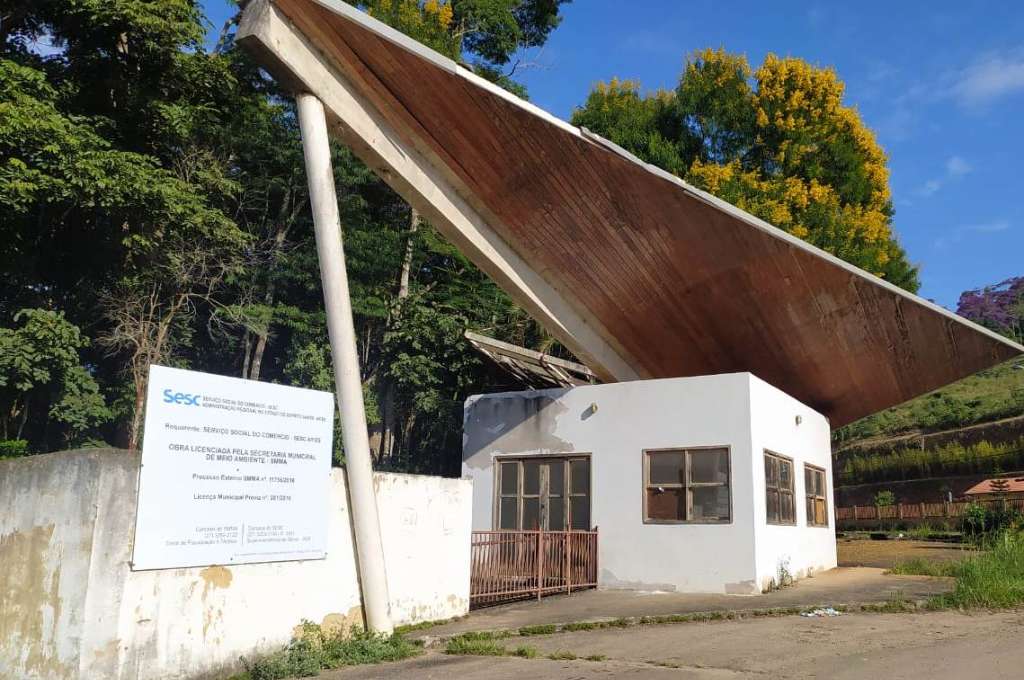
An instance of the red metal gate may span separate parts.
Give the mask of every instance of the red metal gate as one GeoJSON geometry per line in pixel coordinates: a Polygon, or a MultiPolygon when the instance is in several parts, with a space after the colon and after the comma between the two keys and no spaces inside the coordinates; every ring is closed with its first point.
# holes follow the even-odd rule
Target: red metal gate
{"type": "Polygon", "coordinates": [[[471,562],[471,586],[470,603],[473,608],[519,599],[541,596],[593,587],[597,586],[597,531],[472,531],[471,562]]]}

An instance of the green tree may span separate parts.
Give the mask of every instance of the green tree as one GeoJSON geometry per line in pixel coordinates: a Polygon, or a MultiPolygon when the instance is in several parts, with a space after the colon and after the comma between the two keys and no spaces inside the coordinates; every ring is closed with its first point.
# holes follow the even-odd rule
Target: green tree
{"type": "Polygon", "coordinates": [[[676,90],[643,94],[637,82],[613,80],[597,86],[573,116],[573,122],[605,136],[635,154],[809,242],[909,290],[918,290],[917,269],[909,263],[892,230],[893,215],[886,155],[854,109],[843,104],[844,87],[833,70],[814,67],[799,59],[768,56],[760,67],[753,71],[744,57],[719,50],[705,50],[689,56],[676,90]]]}
{"type": "MultiPolygon", "coordinates": [[[[68,370],[64,389],[44,406],[33,400],[26,430],[33,452],[64,445],[63,434],[92,422],[75,407],[104,398],[113,418],[99,430],[110,441],[137,446],[149,364],[158,363],[328,389],[333,388],[319,274],[298,130],[292,101],[233,41],[234,22],[226,24],[212,51],[204,47],[205,21],[195,0],[42,0],[32,3],[0,2],[0,204],[6,218],[0,221],[0,328],[22,308],[58,309],[93,342],[78,349],[82,371],[68,370]],[[43,40],[56,49],[40,55],[33,46],[43,40]]],[[[466,326],[530,347],[550,342],[531,319],[345,148],[334,147],[333,158],[349,268],[364,389],[379,464],[394,468],[458,473],[462,401],[495,378],[460,337],[466,326]]],[[[559,21],[560,0],[481,0],[449,3],[397,0],[363,3],[373,14],[513,90],[524,92],[512,80],[526,51],[541,45],[559,21]]]]}
{"type": "Polygon", "coordinates": [[[41,309],[25,309],[14,315],[15,328],[0,328],[0,433],[3,439],[22,439],[31,433],[34,440],[62,445],[80,444],[85,436],[112,417],[96,382],[81,362],[79,351],[90,344],[78,328],[67,321],[62,313],[41,309]]]}

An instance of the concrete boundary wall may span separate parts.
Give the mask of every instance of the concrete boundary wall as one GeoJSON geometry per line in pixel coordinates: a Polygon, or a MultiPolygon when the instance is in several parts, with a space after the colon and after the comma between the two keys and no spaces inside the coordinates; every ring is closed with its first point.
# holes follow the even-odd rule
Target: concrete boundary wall
{"type": "MultiPolygon", "coordinates": [[[[212,675],[238,667],[239,657],[272,650],[286,643],[302,619],[339,629],[362,624],[363,619],[343,470],[331,470],[327,559],[318,560],[132,572],[130,566],[140,456],[120,450],[90,449],[0,461],[0,678],[71,680],[101,678],[142,680],[212,675]]],[[[468,612],[471,484],[468,480],[378,473],[375,478],[393,615],[395,625],[458,616],[468,612]]]]}

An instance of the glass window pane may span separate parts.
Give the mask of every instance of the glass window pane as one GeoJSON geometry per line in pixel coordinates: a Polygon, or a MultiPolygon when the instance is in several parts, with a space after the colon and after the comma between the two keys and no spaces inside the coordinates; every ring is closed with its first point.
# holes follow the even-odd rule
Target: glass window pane
{"type": "Polygon", "coordinates": [[[571,492],[575,494],[589,494],[590,490],[590,460],[575,460],[571,462],[571,469],[570,473],[571,481],[571,492]]]}
{"type": "Polygon", "coordinates": [[[730,515],[729,500],[729,490],[727,486],[717,486],[715,487],[695,487],[691,489],[693,515],[692,520],[713,519],[728,520],[730,515]]]}
{"type": "Polygon", "coordinates": [[[649,454],[649,481],[650,485],[665,484],[683,484],[684,466],[684,452],[661,452],[649,454]]]}
{"type": "Polygon", "coordinates": [[[814,499],[809,496],[806,500],[805,514],[807,523],[810,525],[816,523],[815,516],[814,499]]]}
{"type": "Polygon", "coordinates": [[[548,507],[548,530],[553,531],[563,531],[566,529],[565,522],[565,513],[564,496],[553,496],[549,498],[548,507]]]}
{"type": "Polygon", "coordinates": [[[527,530],[535,530],[539,528],[540,515],[539,498],[523,498],[523,518],[522,529],[527,530]]]}
{"type": "Polygon", "coordinates": [[[647,515],[650,520],[685,520],[685,489],[667,489],[660,492],[656,489],[647,489],[647,515]]]}
{"type": "Polygon", "coordinates": [[[517,494],[518,488],[518,462],[506,462],[501,464],[500,470],[501,486],[501,494],[513,496],[517,494]]]}
{"type": "Polygon", "coordinates": [[[792,475],[792,465],[789,461],[779,460],[779,487],[787,489],[792,489],[793,484],[792,475]]]}
{"type": "Polygon", "coordinates": [[[777,474],[777,459],[766,455],[765,458],[765,473],[766,485],[773,487],[777,486],[778,479],[777,474]]]}
{"type": "Polygon", "coordinates": [[[575,530],[590,530],[590,510],[589,497],[585,496],[575,496],[571,498],[571,528],[575,530]]]}
{"type": "Polygon", "coordinates": [[[565,492],[565,461],[560,460],[547,464],[549,471],[549,494],[563,495],[565,492]]]}
{"type": "Polygon", "coordinates": [[[826,496],[825,483],[825,473],[822,471],[814,471],[815,487],[815,495],[822,496],[826,496]]]}
{"type": "Polygon", "coordinates": [[[698,483],[724,483],[728,481],[728,458],[727,451],[723,449],[699,450],[690,452],[690,468],[691,482],[698,483]]]}
{"type": "Polygon", "coordinates": [[[814,493],[814,471],[810,468],[805,466],[805,489],[807,494],[809,495],[814,493]]]}
{"type": "Polygon", "coordinates": [[[499,500],[499,528],[505,530],[518,530],[517,501],[516,497],[504,497],[499,500]]]}
{"type": "Polygon", "coordinates": [[[767,521],[770,522],[779,522],[779,495],[778,491],[769,489],[767,492],[766,497],[767,521]]]}
{"type": "Polygon", "coordinates": [[[535,495],[540,493],[540,463],[537,461],[525,460],[523,463],[524,485],[523,492],[525,494],[535,495]]]}

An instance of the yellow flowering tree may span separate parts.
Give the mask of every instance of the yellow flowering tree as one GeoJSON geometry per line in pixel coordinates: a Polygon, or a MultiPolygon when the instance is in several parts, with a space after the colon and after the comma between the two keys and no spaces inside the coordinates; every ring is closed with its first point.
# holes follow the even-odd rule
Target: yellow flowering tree
{"type": "Polygon", "coordinates": [[[777,226],[852,263],[914,292],[918,287],[917,273],[891,230],[893,214],[886,155],[855,109],[842,103],[844,86],[832,69],[817,68],[800,59],[770,56],[754,71],[743,56],[719,50],[702,50],[689,57],[675,92],[642,93],[637,82],[616,80],[594,87],[585,104],[574,112],[573,122],[606,136],[639,156],[777,226]]]}
{"type": "Polygon", "coordinates": [[[520,62],[518,58],[526,50],[542,46],[561,21],[560,6],[572,0],[364,0],[360,4],[368,13],[409,36],[451,58],[469,62],[478,74],[525,98],[526,90],[512,79],[520,62]]]}

